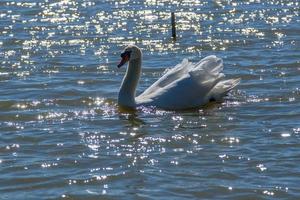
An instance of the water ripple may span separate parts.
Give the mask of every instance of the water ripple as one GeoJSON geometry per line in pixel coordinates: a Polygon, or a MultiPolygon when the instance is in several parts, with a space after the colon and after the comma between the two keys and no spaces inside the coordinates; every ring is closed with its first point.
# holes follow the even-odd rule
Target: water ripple
{"type": "Polygon", "coordinates": [[[299,0],[288,1],[272,0],[268,1],[252,0],[238,1],[234,0],[222,1],[179,0],[171,1],[160,0],[76,1],[71,0],[39,2],[41,1],[0,1],[0,137],[0,191],[3,198],[9,199],[66,198],[70,199],[87,198],[130,199],[135,198],[148,199],[173,197],[183,199],[267,199],[272,198],[295,199],[299,197],[298,183],[299,161],[297,153],[299,136],[299,72],[300,68],[299,51],[299,0]],[[223,102],[211,104],[199,109],[176,112],[142,107],[135,111],[129,111],[118,108],[116,98],[125,69],[116,69],[120,53],[124,46],[133,43],[139,45],[144,53],[143,71],[138,93],[146,88],[170,68],[185,58],[195,62],[207,55],[214,54],[223,58],[227,77],[241,77],[242,81],[238,88],[230,93],[223,102]],[[171,11],[176,13],[177,31],[177,41],[171,39],[170,16],[171,11]]]}

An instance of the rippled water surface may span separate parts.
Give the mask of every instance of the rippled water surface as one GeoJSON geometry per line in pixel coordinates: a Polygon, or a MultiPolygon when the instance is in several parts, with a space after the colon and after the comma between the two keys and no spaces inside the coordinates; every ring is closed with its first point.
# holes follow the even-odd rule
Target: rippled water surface
{"type": "Polygon", "coordinates": [[[297,199],[300,195],[300,122],[300,0],[242,0],[212,0],[184,0],[180,1],[150,0],[85,1],[81,0],[44,1],[30,0],[19,1],[0,0],[0,195],[0,199],[93,199],[286,199],[297,199]],[[210,104],[201,109],[176,112],[146,108],[131,112],[120,111],[116,102],[118,91],[125,69],[116,69],[121,50],[129,43],[134,43],[141,47],[144,53],[143,72],[138,91],[143,91],[169,68],[186,58],[194,62],[208,55],[214,54],[223,58],[227,77],[241,77],[243,82],[221,103],[210,104]],[[175,42],[170,37],[170,14],[173,10],[176,14],[178,38],[175,42]]]}

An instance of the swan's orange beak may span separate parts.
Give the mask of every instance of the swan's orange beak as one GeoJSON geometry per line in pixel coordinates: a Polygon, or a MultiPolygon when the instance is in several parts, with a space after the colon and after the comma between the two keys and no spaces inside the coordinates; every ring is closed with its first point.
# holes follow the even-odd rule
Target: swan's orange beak
{"type": "Polygon", "coordinates": [[[122,57],[122,58],[120,62],[117,67],[119,68],[123,66],[125,63],[129,61],[129,56],[126,56],[122,57]]]}
{"type": "Polygon", "coordinates": [[[125,52],[121,54],[121,58],[122,58],[120,62],[117,67],[119,68],[123,66],[126,62],[128,62],[130,58],[130,53],[132,52],[126,51],[125,52]]]}

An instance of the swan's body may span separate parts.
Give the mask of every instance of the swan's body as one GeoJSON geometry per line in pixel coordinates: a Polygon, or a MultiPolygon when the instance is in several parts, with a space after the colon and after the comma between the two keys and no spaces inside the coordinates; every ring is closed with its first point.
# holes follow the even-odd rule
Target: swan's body
{"type": "Polygon", "coordinates": [[[122,60],[118,67],[119,67],[129,61],[128,67],[119,92],[118,101],[119,106],[134,108],[140,106],[153,106],[165,109],[185,109],[198,107],[203,105],[212,100],[220,100],[233,88],[239,83],[240,79],[235,79],[221,80],[225,75],[222,73],[223,67],[222,59],[218,58],[215,56],[209,56],[194,64],[185,59],[182,62],[171,69],[141,94],[137,97],[134,96],[141,72],[142,55],[141,50],[137,47],[133,45],[127,47],[122,55],[122,60]]]}

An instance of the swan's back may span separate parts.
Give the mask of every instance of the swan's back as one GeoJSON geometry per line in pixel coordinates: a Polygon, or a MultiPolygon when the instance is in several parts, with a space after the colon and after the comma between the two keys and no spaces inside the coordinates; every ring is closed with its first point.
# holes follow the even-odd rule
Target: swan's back
{"type": "Polygon", "coordinates": [[[185,59],[179,64],[169,70],[159,79],[139,96],[135,99],[138,105],[153,105],[161,108],[170,109],[182,109],[198,107],[207,103],[211,100],[219,100],[224,96],[239,83],[240,79],[221,80],[224,76],[223,72],[223,64],[222,59],[218,58],[215,56],[208,56],[198,62],[199,63],[194,64],[185,59]]]}

